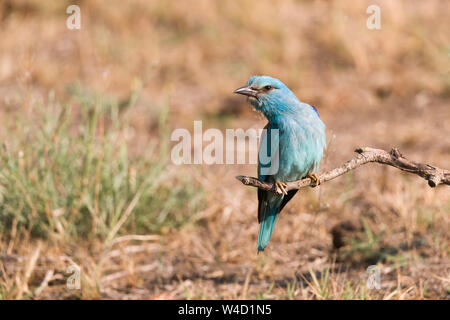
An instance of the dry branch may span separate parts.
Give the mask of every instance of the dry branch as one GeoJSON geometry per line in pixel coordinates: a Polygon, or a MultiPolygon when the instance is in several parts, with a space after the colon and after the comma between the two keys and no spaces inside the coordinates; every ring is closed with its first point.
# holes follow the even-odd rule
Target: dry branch
{"type": "MultiPolygon", "coordinates": [[[[426,164],[418,163],[407,159],[400,153],[398,149],[394,148],[389,152],[383,150],[366,147],[367,148],[359,148],[354,151],[359,154],[341,166],[319,175],[320,184],[331,180],[367,163],[374,162],[391,166],[410,173],[418,175],[428,181],[429,187],[435,187],[440,184],[450,185],[450,170],[442,169],[426,164]]],[[[261,181],[254,177],[242,176],[235,177],[245,185],[256,187],[268,191],[275,191],[273,183],[261,181]]],[[[298,189],[309,186],[314,186],[314,183],[309,177],[298,181],[286,182],[287,186],[286,191],[298,189]]]]}

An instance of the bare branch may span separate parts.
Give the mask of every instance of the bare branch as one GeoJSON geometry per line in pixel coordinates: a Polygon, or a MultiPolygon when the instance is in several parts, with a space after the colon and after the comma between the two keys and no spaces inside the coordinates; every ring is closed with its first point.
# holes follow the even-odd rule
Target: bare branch
{"type": "MultiPolygon", "coordinates": [[[[354,151],[359,154],[341,166],[319,175],[320,184],[331,180],[363,165],[367,163],[374,162],[391,166],[404,171],[418,175],[428,181],[429,187],[435,187],[440,184],[450,185],[450,171],[445,169],[441,169],[427,164],[423,164],[408,160],[402,156],[398,149],[394,148],[389,152],[383,150],[366,147],[367,148],[359,148],[354,151]]],[[[268,191],[275,191],[274,184],[258,180],[257,178],[244,176],[235,177],[245,185],[256,187],[268,191]]],[[[286,191],[298,189],[309,186],[314,186],[314,183],[309,177],[301,180],[290,182],[286,182],[287,186],[286,191]]]]}

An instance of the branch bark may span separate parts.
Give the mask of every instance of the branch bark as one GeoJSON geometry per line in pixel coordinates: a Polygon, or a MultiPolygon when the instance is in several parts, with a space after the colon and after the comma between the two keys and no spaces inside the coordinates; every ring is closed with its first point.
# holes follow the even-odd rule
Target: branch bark
{"type": "MultiPolygon", "coordinates": [[[[375,162],[380,164],[389,165],[396,168],[419,176],[427,180],[430,187],[435,187],[440,184],[450,185],[450,171],[445,169],[438,168],[431,165],[415,162],[407,159],[400,153],[398,149],[394,148],[389,152],[384,150],[365,147],[367,148],[359,148],[354,151],[359,154],[341,166],[319,175],[320,184],[333,179],[342,175],[367,163],[375,162]]],[[[261,181],[256,178],[244,176],[235,177],[245,185],[256,187],[265,190],[275,192],[275,187],[273,183],[261,181]]],[[[314,182],[310,178],[306,178],[301,180],[289,182],[285,182],[287,185],[286,191],[298,189],[310,186],[314,186],[314,182]]]]}

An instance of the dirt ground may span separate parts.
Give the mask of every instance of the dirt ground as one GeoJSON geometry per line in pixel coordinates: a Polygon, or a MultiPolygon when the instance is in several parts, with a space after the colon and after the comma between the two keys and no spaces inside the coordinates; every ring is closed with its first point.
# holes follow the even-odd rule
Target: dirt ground
{"type": "MultiPolygon", "coordinates": [[[[85,295],[93,295],[102,299],[243,299],[373,298],[406,299],[410,298],[449,299],[450,260],[448,255],[449,193],[445,186],[432,189],[421,179],[381,165],[367,164],[348,175],[326,183],[315,189],[303,189],[286,208],[278,222],[268,248],[261,254],[256,254],[256,239],[258,228],[256,217],[256,191],[242,185],[233,177],[240,174],[254,175],[255,166],[201,167],[197,177],[207,190],[206,195],[209,206],[199,213],[195,224],[141,241],[123,240],[106,249],[100,244],[73,245],[41,253],[31,282],[38,287],[49,269],[60,273],[38,297],[42,299],[81,298],[85,295]],[[71,251],[94,278],[96,269],[102,273],[99,288],[93,289],[88,281],[81,283],[95,292],[67,289],[64,270],[70,263],[70,259],[59,254],[71,251]],[[367,267],[375,264],[380,268],[381,289],[366,289],[367,267]],[[375,239],[372,244],[367,238],[367,230],[362,227],[362,221],[366,222],[375,239]],[[333,242],[337,236],[341,241],[342,248],[336,249],[333,242]],[[350,249],[356,242],[362,244],[358,249],[350,249]]],[[[450,144],[448,139],[435,140],[437,136],[449,136],[450,131],[441,120],[450,118],[448,104],[430,101],[426,106],[416,106],[413,111],[384,107],[383,112],[358,109],[335,113],[324,113],[322,117],[327,125],[329,144],[323,170],[332,168],[351,158],[356,147],[369,146],[388,149],[396,145],[407,158],[448,168],[450,144]],[[414,133],[405,136],[405,127],[414,129],[414,133]],[[337,116],[340,120],[337,125],[333,121],[337,116]]],[[[13,268],[19,261],[12,259],[5,264],[6,268],[13,268]]],[[[241,120],[250,126],[260,122],[241,120]]]]}

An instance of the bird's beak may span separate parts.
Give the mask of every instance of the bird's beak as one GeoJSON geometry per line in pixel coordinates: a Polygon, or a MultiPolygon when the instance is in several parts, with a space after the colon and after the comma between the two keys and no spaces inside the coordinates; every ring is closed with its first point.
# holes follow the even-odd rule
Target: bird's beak
{"type": "Polygon", "coordinates": [[[246,86],[239,88],[234,91],[234,93],[239,94],[245,95],[251,97],[257,98],[257,95],[258,91],[251,88],[247,86],[246,86]]]}

